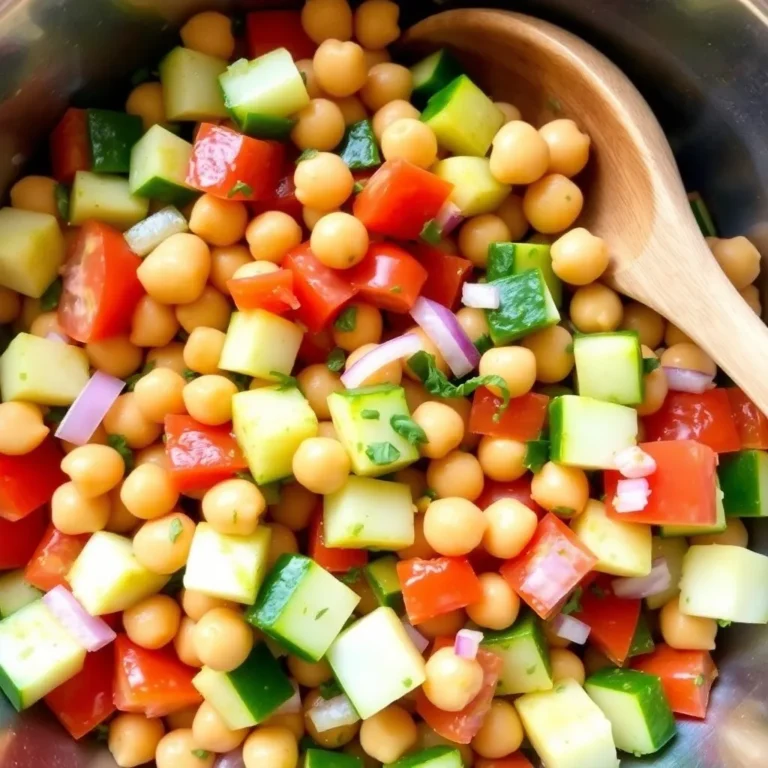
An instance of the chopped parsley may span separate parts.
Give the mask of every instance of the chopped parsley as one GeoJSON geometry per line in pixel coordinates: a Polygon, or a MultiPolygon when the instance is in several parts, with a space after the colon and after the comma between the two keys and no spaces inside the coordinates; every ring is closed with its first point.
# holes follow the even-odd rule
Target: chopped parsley
{"type": "Polygon", "coordinates": [[[525,452],[523,460],[523,465],[535,474],[538,473],[549,459],[550,444],[548,440],[530,440],[525,443],[525,452]]]}
{"type": "Polygon", "coordinates": [[[169,529],[169,539],[171,543],[175,543],[183,532],[183,526],[179,518],[175,518],[170,522],[169,529]]]}
{"type": "Polygon", "coordinates": [[[202,749],[193,749],[192,754],[197,758],[203,760],[208,758],[210,753],[206,750],[202,749]]]}
{"type": "Polygon", "coordinates": [[[434,489],[430,488],[426,488],[423,493],[422,495],[427,498],[431,500],[435,500],[437,497],[437,493],[434,489]]]}
{"type": "Polygon", "coordinates": [[[582,611],[580,600],[584,590],[580,587],[576,587],[576,589],[572,592],[567,601],[561,610],[561,614],[568,615],[582,611]]]}
{"type": "Polygon", "coordinates": [[[57,426],[60,424],[67,412],[68,408],[63,406],[53,406],[49,408],[48,412],[44,417],[44,422],[52,426],[57,426]]]}
{"type": "Polygon", "coordinates": [[[643,375],[648,375],[661,366],[660,362],[657,358],[653,357],[643,358],[643,375]]]}
{"type": "Polygon", "coordinates": [[[40,298],[40,309],[45,312],[52,311],[58,308],[59,302],[61,297],[63,286],[61,278],[57,278],[49,285],[40,298]]]}
{"type": "Polygon", "coordinates": [[[473,344],[481,355],[483,354],[494,346],[489,334],[485,334],[478,338],[473,344]]]}
{"type": "Polygon", "coordinates": [[[252,475],[249,471],[240,471],[235,473],[235,477],[241,479],[245,480],[254,484],[256,483],[252,475]]]}
{"type": "Polygon", "coordinates": [[[299,156],[296,161],[297,165],[302,162],[313,158],[319,154],[318,149],[308,148],[303,151],[299,156]]]}
{"type": "Polygon", "coordinates": [[[380,414],[378,410],[372,409],[363,409],[360,413],[361,418],[365,420],[379,420],[380,414]]]}
{"type": "Polygon", "coordinates": [[[705,679],[702,675],[698,675],[694,680],[694,684],[698,687],[700,687],[704,685],[705,679]]]}
{"type": "Polygon", "coordinates": [[[733,623],[729,620],[717,619],[717,623],[721,628],[725,628],[731,625],[733,623]]]}
{"type": "Polygon", "coordinates": [[[390,423],[394,431],[403,438],[410,444],[416,446],[420,444],[428,442],[427,436],[425,432],[411,417],[404,414],[395,414],[390,418],[390,423]]]}
{"type": "Polygon", "coordinates": [[[236,386],[239,391],[244,391],[248,389],[252,380],[251,377],[245,374],[234,372],[229,372],[227,376],[236,386]]]}
{"type": "Polygon", "coordinates": [[[277,381],[279,385],[278,390],[282,391],[293,388],[298,388],[298,380],[293,376],[276,371],[270,371],[269,375],[274,377],[277,381]]]}
{"type": "Polygon", "coordinates": [[[365,186],[364,184],[358,181],[354,183],[353,190],[353,194],[358,194],[364,190],[365,186]]]}
{"type": "Polygon", "coordinates": [[[117,434],[110,434],[107,439],[108,445],[115,449],[119,453],[123,460],[125,465],[125,471],[126,475],[131,472],[134,467],[134,457],[133,452],[127,443],[125,436],[117,434]]]}
{"type": "Polygon", "coordinates": [[[537,669],[537,665],[533,664],[525,669],[526,675],[531,675],[535,673],[537,669]]]}
{"type": "Polygon", "coordinates": [[[431,245],[438,245],[442,238],[442,231],[435,219],[429,219],[423,227],[420,233],[420,238],[431,245]]]}
{"type": "Polygon", "coordinates": [[[336,680],[333,678],[319,685],[318,691],[320,695],[324,700],[328,700],[334,698],[342,693],[342,691],[336,680]]]}
{"type": "Polygon", "coordinates": [[[410,688],[413,684],[412,678],[408,677],[407,677],[402,680],[402,685],[406,688],[410,688]]]}
{"type": "Polygon", "coordinates": [[[253,194],[253,190],[251,186],[243,182],[238,180],[227,193],[227,197],[230,198],[234,197],[236,195],[241,194],[247,197],[251,197],[253,194]]]}
{"type": "Polygon", "coordinates": [[[558,506],[552,509],[552,511],[555,514],[560,517],[567,518],[571,518],[576,514],[576,510],[574,508],[563,506],[558,506]]]}
{"type": "Polygon", "coordinates": [[[62,184],[57,184],[54,189],[54,196],[59,216],[65,223],[69,218],[70,198],[68,188],[62,184]]]}
{"type": "Polygon", "coordinates": [[[402,287],[399,285],[392,285],[394,286],[390,287],[389,292],[394,294],[398,294],[402,293],[402,287]]]}
{"type": "Polygon", "coordinates": [[[400,457],[400,452],[391,442],[379,442],[368,445],[364,451],[373,464],[380,466],[384,466],[392,463],[400,457]]]}
{"type": "Polygon", "coordinates": [[[346,360],[346,353],[339,347],[335,347],[329,354],[326,361],[327,368],[334,373],[343,370],[346,360]]]}
{"type": "Polygon", "coordinates": [[[326,607],[317,612],[315,616],[315,620],[318,620],[327,613],[329,609],[326,607]]]}
{"type": "Polygon", "coordinates": [[[349,332],[354,331],[356,327],[357,311],[357,307],[353,306],[349,306],[343,310],[334,322],[334,328],[342,332],[349,332]]]}
{"type": "Polygon", "coordinates": [[[358,567],[353,567],[345,573],[339,576],[339,580],[343,583],[348,585],[355,584],[359,579],[362,574],[362,569],[358,567]]]}
{"type": "Polygon", "coordinates": [[[363,523],[358,523],[350,528],[350,535],[354,537],[359,536],[362,532],[364,528],[363,523]]]}
{"type": "Polygon", "coordinates": [[[141,378],[149,373],[156,368],[156,361],[148,361],[140,371],[133,374],[125,379],[126,383],[126,391],[130,392],[134,390],[136,384],[141,378]]]}
{"type": "Polygon", "coordinates": [[[201,376],[199,373],[187,368],[183,371],[182,375],[185,381],[189,382],[201,376]]]}

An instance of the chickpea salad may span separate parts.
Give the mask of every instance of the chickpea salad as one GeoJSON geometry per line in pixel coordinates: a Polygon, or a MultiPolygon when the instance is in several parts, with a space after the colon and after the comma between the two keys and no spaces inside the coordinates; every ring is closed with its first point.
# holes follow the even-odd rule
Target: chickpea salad
{"type": "MultiPolygon", "coordinates": [[[[75,739],[102,738],[120,768],[374,768],[615,768],[623,755],[653,755],[676,736],[676,717],[706,718],[719,634],[732,623],[768,624],[768,557],[750,550],[743,518],[768,517],[768,420],[699,347],[652,309],[620,296],[601,280],[611,258],[605,241],[579,225],[592,143],[573,114],[534,126],[513,104],[492,99],[447,49],[409,66],[392,62],[387,47],[399,38],[399,8],[392,0],[309,0],[301,11],[258,11],[236,20],[212,11],[193,16],[156,68],[136,73],[124,108],[69,108],[51,133],[48,173],[17,180],[0,220],[0,689],[19,712],[41,701],[75,739]]],[[[691,205],[718,263],[758,314],[759,253],[745,237],[720,238],[699,194],[691,205]]],[[[0,744],[0,756],[13,763],[13,736],[0,744]]]]}

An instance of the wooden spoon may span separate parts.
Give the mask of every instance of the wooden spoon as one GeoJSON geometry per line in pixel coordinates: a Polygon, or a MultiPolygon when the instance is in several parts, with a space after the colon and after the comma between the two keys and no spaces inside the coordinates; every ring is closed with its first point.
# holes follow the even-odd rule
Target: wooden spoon
{"type": "Polygon", "coordinates": [[[409,49],[425,54],[445,45],[456,52],[472,76],[497,100],[509,101],[520,108],[525,120],[538,126],[558,117],[571,117],[591,136],[593,152],[582,184],[586,189],[584,210],[577,223],[607,240],[612,264],[605,280],[622,293],[652,307],[697,342],[752,399],[763,412],[768,414],[768,329],[743,300],[717,264],[694,219],[669,144],[651,109],[630,81],[610,60],[584,41],[561,28],[535,18],[507,11],[466,9],[445,12],[423,20],[408,31],[403,39],[409,49]]]}

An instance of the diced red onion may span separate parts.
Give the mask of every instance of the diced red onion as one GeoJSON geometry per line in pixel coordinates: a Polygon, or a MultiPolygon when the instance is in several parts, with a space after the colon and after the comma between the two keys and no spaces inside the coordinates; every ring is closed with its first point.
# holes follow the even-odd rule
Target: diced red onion
{"type": "Polygon", "coordinates": [[[100,371],[96,371],[66,413],[55,433],[56,438],[78,445],[83,445],[87,443],[103,420],[105,416],[116,400],[125,386],[125,382],[100,371]]]}
{"type": "Polygon", "coordinates": [[[453,373],[457,377],[464,376],[470,372],[480,363],[480,354],[459,323],[455,315],[451,310],[432,300],[420,296],[413,306],[410,313],[413,318],[439,350],[453,373]]]}
{"type": "Polygon", "coordinates": [[[480,644],[484,637],[483,633],[475,630],[467,629],[462,629],[457,632],[454,644],[454,651],[457,656],[468,659],[476,659],[480,644]]]}
{"type": "Polygon", "coordinates": [[[623,479],[618,481],[617,486],[617,492],[614,498],[613,503],[614,510],[619,513],[625,513],[642,511],[647,505],[651,490],[647,479],[643,478],[635,479],[623,479]]]}
{"type": "Polygon", "coordinates": [[[666,559],[662,557],[654,560],[651,571],[645,576],[614,579],[612,583],[612,588],[615,595],[622,598],[643,598],[652,596],[665,591],[671,586],[672,577],[666,559]]]}
{"type": "Polygon", "coordinates": [[[167,206],[141,221],[124,233],[125,240],[132,251],[142,257],[146,256],[166,239],[172,235],[188,231],[188,224],[184,216],[173,206],[167,206]]]}
{"type": "Polygon", "coordinates": [[[461,224],[464,218],[459,207],[454,203],[450,201],[446,201],[438,212],[435,218],[435,223],[439,228],[443,237],[447,236],[461,224]]]}
{"type": "Polygon", "coordinates": [[[559,614],[552,620],[552,627],[555,634],[559,637],[574,643],[581,645],[585,643],[590,633],[591,629],[589,625],[569,615],[559,614]]]}
{"type": "Polygon", "coordinates": [[[558,553],[557,548],[551,548],[537,563],[535,568],[529,570],[521,587],[521,591],[528,593],[535,593],[542,603],[557,603],[576,585],[580,578],[572,563],[567,557],[558,553]]]}
{"type": "Polygon", "coordinates": [[[480,309],[497,309],[500,304],[500,292],[498,286],[486,283],[464,283],[462,290],[462,302],[465,306],[480,309]]]}
{"type": "Polygon", "coordinates": [[[302,710],[302,702],[298,685],[294,680],[290,680],[291,683],[294,689],[294,695],[274,712],[275,715],[292,714],[296,714],[302,710]]]}
{"type": "Polygon", "coordinates": [[[237,749],[218,756],[214,764],[214,768],[245,768],[245,765],[242,754],[242,748],[237,749]]]}
{"type": "Polygon", "coordinates": [[[100,618],[91,616],[71,593],[65,587],[58,585],[42,597],[43,601],[60,624],[89,652],[97,651],[112,642],[116,637],[116,633],[100,618]]]}
{"type": "Polygon", "coordinates": [[[714,387],[714,376],[699,371],[674,367],[665,367],[663,369],[666,375],[669,389],[675,391],[700,394],[714,387]]]}
{"type": "Polygon", "coordinates": [[[429,641],[405,619],[401,619],[404,628],[407,634],[419,652],[423,654],[429,644],[429,641]]]}
{"type": "Polygon", "coordinates": [[[342,694],[328,700],[320,701],[308,710],[308,715],[312,721],[318,734],[335,728],[354,724],[361,719],[346,695],[342,694]]]}
{"type": "Polygon", "coordinates": [[[68,336],[53,331],[49,331],[45,336],[46,339],[57,342],[67,344],[70,340],[68,336]]]}
{"type": "Polygon", "coordinates": [[[341,381],[347,389],[351,389],[361,386],[365,380],[385,366],[394,361],[413,355],[421,349],[421,341],[416,334],[406,334],[379,345],[356,361],[341,377],[341,381]]]}
{"type": "Polygon", "coordinates": [[[629,479],[637,479],[647,477],[653,474],[656,470],[657,466],[653,457],[644,451],[638,446],[630,446],[616,453],[614,459],[615,466],[622,476],[629,479]]]}

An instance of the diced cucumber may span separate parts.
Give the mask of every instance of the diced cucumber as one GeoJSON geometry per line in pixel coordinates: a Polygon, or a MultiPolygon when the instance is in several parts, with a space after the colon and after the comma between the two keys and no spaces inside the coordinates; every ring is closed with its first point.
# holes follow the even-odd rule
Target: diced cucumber
{"type": "Polygon", "coordinates": [[[412,79],[413,83],[412,100],[417,106],[422,107],[435,94],[463,74],[463,68],[447,49],[441,49],[425,58],[411,68],[412,79]]]}
{"type": "Polygon", "coordinates": [[[390,555],[375,560],[367,565],[364,569],[364,574],[374,594],[379,605],[392,608],[399,614],[403,614],[404,608],[402,590],[396,568],[398,558],[390,555]]]}
{"type": "Polygon", "coordinates": [[[641,403],[644,395],[643,376],[643,358],[637,331],[618,331],[609,333],[577,334],[573,341],[578,395],[625,405],[635,405],[641,403]]]}
{"type": "Polygon", "coordinates": [[[38,600],[25,606],[0,623],[0,688],[17,711],[25,709],[82,670],[86,655],[85,649],[61,625],[42,601],[38,600]]]}
{"type": "Polygon", "coordinates": [[[673,537],[701,535],[715,533],[719,533],[725,530],[727,526],[726,514],[723,501],[723,493],[720,487],[719,479],[716,475],[714,492],[715,496],[716,519],[714,524],[708,525],[661,526],[659,534],[663,537],[673,537]]]}
{"type": "Polygon", "coordinates": [[[510,192],[511,186],[500,183],[490,172],[490,162],[488,158],[469,156],[454,156],[440,161],[431,169],[434,174],[455,185],[449,199],[459,208],[463,216],[468,217],[495,211],[510,192]]]}
{"type": "Polygon", "coordinates": [[[457,748],[438,745],[425,749],[402,758],[394,763],[388,765],[387,768],[463,768],[464,765],[461,753],[457,748]]]}
{"type": "Polygon", "coordinates": [[[277,709],[294,695],[294,689],[279,663],[271,654],[265,643],[261,642],[255,644],[249,656],[244,663],[231,672],[220,672],[204,666],[192,681],[194,686],[223,719],[228,728],[235,730],[254,726],[269,718],[277,709]]]}
{"type": "Polygon", "coordinates": [[[362,758],[352,755],[326,750],[311,748],[306,751],[304,759],[304,768],[363,768],[362,758]]]}
{"type": "Polygon", "coordinates": [[[548,690],[553,687],[553,682],[549,651],[539,619],[534,613],[528,612],[510,627],[504,630],[485,632],[482,647],[500,657],[503,662],[496,693],[500,696],[548,690]]]}
{"type": "Polygon", "coordinates": [[[160,125],[153,125],[134,147],[131,154],[129,183],[131,192],[138,195],[171,204],[183,206],[190,202],[199,195],[199,191],[189,186],[186,181],[187,170],[192,153],[192,144],[175,135],[160,125]]]}
{"type": "Polygon", "coordinates": [[[562,305],[563,289],[562,282],[555,274],[552,267],[551,249],[549,245],[538,243],[524,243],[496,242],[489,245],[486,279],[491,281],[538,268],[541,272],[548,287],[554,303],[558,308],[562,305]]]}
{"type": "Polygon", "coordinates": [[[603,669],[590,676],[585,683],[585,690],[611,723],[613,737],[617,748],[637,756],[656,753],[677,734],[675,721],[658,676],[630,669],[603,669]]]}
{"type": "Polygon", "coordinates": [[[679,594],[679,583],[682,572],[683,559],[688,548],[688,544],[685,538],[681,537],[667,538],[652,536],[652,560],[659,558],[665,558],[671,576],[670,585],[667,590],[645,598],[647,607],[652,610],[658,609],[671,599],[679,594]]]}
{"type": "Polygon", "coordinates": [[[256,602],[247,612],[246,618],[270,637],[302,658],[311,661],[319,661],[342,630],[360,600],[358,595],[311,559],[300,554],[283,554],[279,559],[269,574],[256,602]]]}
{"type": "Polygon", "coordinates": [[[65,258],[65,243],[56,218],[50,214],[6,207],[0,209],[0,284],[31,298],[39,298],[58,275],[58,271],[65,258]]]}
{"type": "Polygon", "coordinates": [[[252,535],[232,535],[220,533],[207,523],[199,522],[195,530],[183,580],[185,588],[195,590],[207,595],[248,605],[254,602],[265,576],[272,529],[261,524],[252,535]]]}
{"type": "Polygon", "coordinates": [[[319,422],[308,402],[296,387],[268,386],[235,394],[232,402],[234,434],[247,461],[255,482],[260,486],[291,476],[293,455],[304,440],[317,435],[319,422]]]}
{"type": "Polygon", "coordinates": [[[123,231],[147,217],[149,209],[149,200],[131,193],[129,181],[120,177],[96,174],[84,171],[77,171],[70,195],[70,225],[79,226],[89,219],[95,219],[111,225],[123,231]]]}
{"type": "Polygon", "coordinates": [[[650,653],[655,649],[655,645],[648,622],[645,614],[641,613],[635,630],[627,657],[630,658],[650,653]]]}
{"type": "Polygon", "coordinates": [[[556,398],[550,402],[549,411],[551,458],[554,462],[590,469],[613,469],[615,454],[627,447],[636,445],[638,429],[637,413],[633,408],[575,395],[565,395],[556,398]]]}
{"type": "Polygon", "coordinates": [[[491,282],[500,289],[500,306],[496,309],[486,311],[491,338],[496,346],[508,344],[529,334],[556,324],[560,321],[560,315],[540,269],[530,269],[520,273],[491,282]]]}
{"type": "Polygon", "coordinates": [[[337,638],[328,650],[327,659],[339,683],[362,719],[367,719],[421,685],[425,680],[425,661],[407,634],[400,620],[391,608],[380,607],[354,623],[337,638]]]}
{"type": "Polygon", "coordinates": [[[648,574],[652,566],[652,532],[650,526],[642,523],[629,523],[607,516],[604,503],[590,498],[583,512],[574,518],[569,525],[581,542],[599,559],[593,570],[619,576],[640,577],[648,574]]]}
{"type": "Polygon", "coordinates": [[[324,539],[326,546],[340,548],[374,548],[395,551],[413,545],[415,536],[413,503],[410,488],[406,484],[361,477],[351,475],[341,489],[324,497],[323,507],[324,539]]]}
{"type": "Polygon", "coordinates": [[[219,84],[219,76],[227,70],[227,61],[187,48],[177,47],[165,56],[159,66],[166,116],[169,121],[203,121],[209,119],[224,118],[228,116],[219,84]]]}
{"type": "Polygon", "coordinates": [[[11,342],[0,359],[0,389],[3,401],[26,401],[49,406],[64,406],[71,405],[89,381],[89,363],[84,349],[26,333],[19,333],[11,342]]]}
{"type": "Polygon", "coordinates": [[[467,155],[483,157],[487,154],[494,136],[504,122],[504,116],[489,97],[465,75],[460,75],[430,98],[421,116],[421,120],[432,128],[441,146],[456,155],[467,155]]]}
{"type": "Polygon", "coordinates": [[[133,252],[142,257],[146,256],[170,236],[188,231],[188,222],[180,212],[173,206],[167,206],[135,225],[124,234],[126,241],[133,252]]]}
{"type": "Polygon", "coordinates": [[[717,472],[724,496],[723,501],[726,516],[737,517],[768,517],[768,452],[757,450],[745,450],[731,454],[721,455],[717,472]]]}
{"type": "Polygon", "coordinates": [[[234,312],[231,317],[219,363],[219,367],[226,370],[244,374],[268,381],[280,381],[282,376],[289,376],[294,365],[304,332],[295,323],[262,309],[234,312]]]}
{"type": "Polygon", "coordinates": [[[582,687],[574,679],[567,679],[557,683],[551,691],[528,693],[515,700],[514,704],[522,721],[527,736],[543,763],[549,768],[618,768],[619,763],[613,738],[611,724],[602,711],[589,697],[582,687]]]}
{"type": "Polygon", "coordinates": [[[741,547],[711,544],[713,545],[692,545],[684,557],[680,585],[680,609],[684,614],[736,622],[762,624],[768,623],[768,557],[741,547]]]}
{"type": "Polygon", "coordinates": [[[75,561],[66,577],[74,595],[93,617],[126,610],[144,598],[160,591],[169,580],[170,576],[153,573],[142,566],[134,556],[131,540],[110,532],[100,531],[92,535],[75,561]]]}
{"type": "Polygon", "coordinates": [[[394,430],[393,421],[410,418],[404,389],[399,386],[384,384],[335,392],[328,396],[328,407],[339,438],[349,455],[354,473],[363,476],[375,476],[392,473],[420,459],[418,447],[394,430]]]}
{"type": "Polygon", "coordinates": [[[142,120],[139,116],[111,110],[89,109],[85,112],[91,151],[91,170],[96,173],[128,173],[132,148],[141,137],[143,132],[142,120]]]}
{"type": "Polygon", "coordinates": [[[366,119],[350,125],[347,129],[343,141],[339,148],[338,153],[347,166],[352,170],[364,170],[377,167],[381,164],[381,157],[377,141],[370,120],[366,119]]]}
{"type": "Polygon", "coordinates": [[[4,573],[0,577],[0,618],[5,618],[38,599],[42,596],[42,592],[25,581],[23,569],[4,573]]]}

